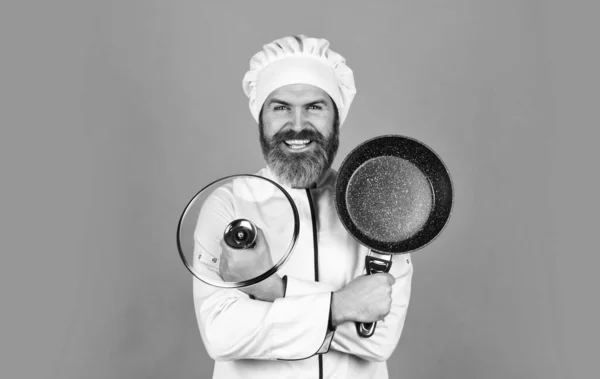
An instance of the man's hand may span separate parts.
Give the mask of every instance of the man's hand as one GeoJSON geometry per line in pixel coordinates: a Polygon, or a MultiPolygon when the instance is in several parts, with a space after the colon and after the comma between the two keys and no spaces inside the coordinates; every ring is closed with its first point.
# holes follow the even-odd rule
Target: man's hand
{"type": "Polygon", "coordinates": [[[365,275],[357,277],[350,282],[342,289],[333,293],[332,304],[332,322],[334,327],[347,321],[366,322],[374,322],[382,320],[389,314],[391,308],[392,298],[392,286],[395,282],[395,278],[390,273],[378,273],[371,275],[365,275]]]}
{"type": "MultiPolygon", "coordinates": [[[[255,246],[249,249],[234,249],[230,247],[222,240],[220,244],[222,249],[219,267],[220,274],[224,281],[235,282],[244,281],[258,276],[266,272],[274,266],[268,244],[261,229],[257,227],[257,236],[255,246]]],[[[240,288],[241,291],[253,296],[257,299],[265,301],[273,301],[277,298],[283,297],[284,291],[284,284],[282,279],[277,274],[273,274],[268,278],[254,285],[246,287],[240,288]]]]}

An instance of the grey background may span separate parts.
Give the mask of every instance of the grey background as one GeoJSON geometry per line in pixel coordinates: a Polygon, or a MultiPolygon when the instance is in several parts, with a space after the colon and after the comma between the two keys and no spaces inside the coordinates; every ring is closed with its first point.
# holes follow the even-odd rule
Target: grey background
{"type": "Polygon", "coordinates": [[[392,378],[583,378],[597,373],[598,307],[597,189],[598,87],[598,4],[591,1],[482,0],[357,2],[339,1],[272,2],[268,1],[60,1],[3,2],[0,11],[0,57],[1,279],[0,368],[2,378],[209,378],[213,368],[196,328],[189,276],[175,254],[175,228],[179,213],[191,195],[210,181],[229,174],[254,172],[263,166],[256,128],[240,86],[251,55],[272,39],[296,33],[326,37],[355,71],[358,94],[343,130],[336,167],[351,149],[370,137],[394,132],[420,139],[438,152],[449,166],[456,188],[456,205],[450,224],[437,241],[414,255],[415,271],[412,302],[402,340],[388,364],[392,378]]]}

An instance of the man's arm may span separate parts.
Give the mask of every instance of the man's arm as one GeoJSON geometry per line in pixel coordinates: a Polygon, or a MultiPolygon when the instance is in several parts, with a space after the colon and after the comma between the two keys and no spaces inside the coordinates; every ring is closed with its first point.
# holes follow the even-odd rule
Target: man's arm
{"type": "MultiPolygon", "coordinates": [[[[262,293],[257,291],[258,299],[253,299],[241,290],[216,288],[194,279],[193,288],[195,309],[199,328],[206,348],[210,356],[216,360],[253,359],[305,359],[317,353],[326,339],[331,300],[331,293],[326,292],[282,297],[281,288],[275,281],[278,276],[274,276],[260,283],[261,289],[266,284],[273,284],[262,293]],[[270,299],[263,297],[263,293],[269,293],[271,288],[276,295],[270,299]]],[[[229,221],[233,219],[233,213],[227,191],[216,191],[214,196],[206,200],[199,217],[195,235],[193,267],[205,277],[220,281],[218,257],[217,251],[221,251],[222,232],[229,221]]]]}
{"type": "Polygon", "coordinates": [[[410,299],[413,270],[410,256],[406,255],[394,256],[390,274],[394,276],[395,282],[392,286],[392,302],[390,311],[383,321],[377,322],[374,334],[368,338],[358,336],[354,322],[346,322],[338,326],[331,345],[332,349],[373,361],[386,361],[392,354],[399,342],[404,326],[410,299]]]}
{"type": "MultiPolygon", "coordinates": [[[[369,338],[360,337],[357,333],[355,325],[353,320],[343,322],[336,327],[334,336],[329,348],[345,353],[357,356],[370,361],[385,361],[391,356],[399,341],[404,325],[410,299],[413,268],[410,254],[404,254],[393,257],[393,264],[389,273],[395,277],[395,282],[392,286],[392,302],[390,311],[383,321],[378,322],[374,334],[369,338]]],[[[330,292],[334,289],[326,283],[303,280],[288,276],[286,290],[288,294],[300,295],[305,294],[330,292]]],[[[335,297],[334,297],[332,313],[336,311],[335,297]]]]}
{"type": "Polygon", "coordinates": [[[276,299],[273,303],[252,299],[240,290],[214,288],[194,279],[194,300],[198,323],[205,346],[210,356],[216,360],[253,359],[305,359],[317,353],[323,344],[327,334],[329,311],[331,300],[331,293],[319,293],[276,299]]]}

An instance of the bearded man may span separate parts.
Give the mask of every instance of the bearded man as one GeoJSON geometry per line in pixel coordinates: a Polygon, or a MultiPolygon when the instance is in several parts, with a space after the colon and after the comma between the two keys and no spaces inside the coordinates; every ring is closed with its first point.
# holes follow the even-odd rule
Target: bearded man
{"type": "MultiPolygon", "coordinates": [[[[328,41],[300,35],[278,39],[264,46],[250,61],[250,68],[243,80],[243,88],[249,99],[250,110],[257,123],[262,150],[267,166],[256,174],[279,183],[292,197],[300,216],[300,233],[291,259],[275,274],[255,285],[238,289],[223,289],[212,287],[198,280],[194,280],[194,301],[200,332],[208,354],[215,360],[213,379],[258,378],[388,378],[387,360],[396,348],[403,329],[409,303],[413,270],[410,254],[395,257],[390,272],[365,275],[364,262],[369,251],[348,234],[338,218],[334,203],[334,186],[337,172],[331,168],[339,145],[339,134],[356,92],[353,74],[343,57],[330,49],[328,41]],[[359,337],[355,326],[356,322],[379,322],[371,338],[359,337]]],[[[276,231],[264,226],[258,230],[257,244],[242,255],[222,242],[222,234],[209,236],[205,229],[197,228],[194,266],[212,270],[225,280],[258,275],[273,266],[270,248],[283,236],[280,227],[290,228],[294,225],[280,225],[276,231]]],[[[199,223],[218,224],[233,220],[240,207],[230,188],[214,194],[201,213],[199,223]]],[[[263,220],[269,216],[262,210],[256,210],[256,219],[263,220]]]]}

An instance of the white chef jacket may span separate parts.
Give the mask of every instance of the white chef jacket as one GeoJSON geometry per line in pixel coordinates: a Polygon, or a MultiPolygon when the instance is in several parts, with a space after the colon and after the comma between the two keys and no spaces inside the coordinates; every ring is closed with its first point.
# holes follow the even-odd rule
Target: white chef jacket
{"type": "MultiPolygon", "coordinates": [[[[194,303],[200,333],[209,356],[215,360],[213,379],[292,378],[366,378],[381,379],[388,378],[386,362],[398,344],[406,318],[410,298],[413,267],[410,254],[394,255],[390,272],[396,280],[392,290],[392,308],[385,320],[378,322],[374,334],[369,338],[359,337],[354,322],[343,323],[332,331],[328,328],[329,323],[332,291],[341,289],[354,278],[365,273],[365,257],[370,251],[361,245],[347,232],[339,220],[334,203],[335,180],[337,173],[330,169],[314,189],[295,189],[282,185],[293,199],[299,213],[300,229],[296,245],[291,256],[277,273],[286,279],[285,295],[271,303],[252,299],[239,289],[224,289],[210,286],[195,278],[193,285],[194,303]]],[[[289,245],[293,222],[281,223],[275,215],[285,212],[290,221],[289,202],[280,194],[274,193],[271,183],[261,190],[245,187],[243,181],[217,189],[204,204],[195,233],[194,268],[217,278],[220,250],[219,243],[226,225],[234,219],[247,218],[263,230],[276,263],[289,245]],[[248,197],[255,202],[245,202],[248,197]]],[[[267,167],[256,173],[277,182],[276,178],[267,167]]]]}

